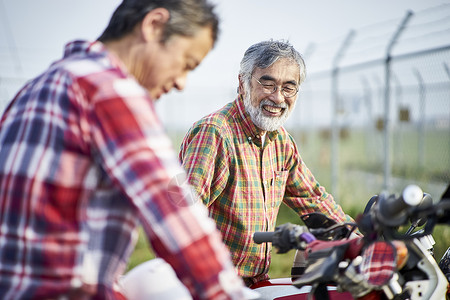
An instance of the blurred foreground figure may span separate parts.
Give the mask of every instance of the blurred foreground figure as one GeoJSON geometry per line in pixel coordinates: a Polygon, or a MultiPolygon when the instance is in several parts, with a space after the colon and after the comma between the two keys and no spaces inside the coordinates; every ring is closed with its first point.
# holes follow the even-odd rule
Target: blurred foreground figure
{"type": "Polygon", "coordinates": [[[282,126],[294,109],[301,83],[305,80],[306,74],[305,64],[300,54],[287,42],[270,40],[251,45],[245,53],[240,65],[238,97],[226,106],[195,123],[186,135],[182,144],[179,156],[188,174],[188,179],[207,206],[232,254],[233,261],[247,285],[267,279],[270,262],[270,245],[253,243],[253,233],[259,231],[274,231],[276,220],[281,202],[292,208],[300,216],[314,212],[321,212],[338,222],[353,221],[316,180],[302,159],[293,138],[282,126]]]}
{"type": "Polygon", "coordinates": [[[11,102],[2,116],[0,126],[0,299],[119,299],[125,296],[118,279],[124,272],[137,238],[137,225],[142,225],[156,255],[168,262],[194,298],[240,298],[242,285],[213,221],[207,217],[207,210],[201,205],[192,204],[189,189],[181,187],[171,180],[183,172],[155,111],[154,100],[173,89],[183,90],[188,72],[197,67],[213,46],[217,38],[218,20],[211,5],[204,0],[124,0],[114,13],[107,28],[96,42],[76,41],[67,44],[63,59],[52,64],[44,73],[27,83],[11,102]]]}

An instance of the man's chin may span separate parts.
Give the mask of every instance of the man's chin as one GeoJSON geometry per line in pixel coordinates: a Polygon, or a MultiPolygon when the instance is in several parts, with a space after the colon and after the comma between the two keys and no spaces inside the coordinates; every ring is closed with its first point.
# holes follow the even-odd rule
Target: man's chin
{"type": "Polygon", "coordinates": [[[275,122],[272,119],[270,122],[264,121],[261,122],[261,121],[254,122],[257,127],[262,130],[270,132],[271,131],[275,131],[279,129],[285,123],[281,121],[275,122]]]}
{"type": "Polygon", "coordinates": [[[164,93],[150,92],[151,99],[154,101],[158,101],[160,99],[163,94],[164,93]]]}

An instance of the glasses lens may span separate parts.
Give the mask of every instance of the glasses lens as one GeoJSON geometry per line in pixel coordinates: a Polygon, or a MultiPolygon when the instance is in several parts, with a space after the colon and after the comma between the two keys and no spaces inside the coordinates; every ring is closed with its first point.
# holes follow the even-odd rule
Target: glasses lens
{"type": "Polygon", "coordinates": [[[262,82],[260,83],[263,89],[263,92],[269,94],[273,93],[276,89],[276,85],[272,83],[268,83],[262,82]]]}
{"type": "Polygon", "coordinates": [[[292,97],[296,95],[298,90],[297,89],[295,86],[287,86],[283,87],[282,91],[284,96],[287,97],[292,97]]]}

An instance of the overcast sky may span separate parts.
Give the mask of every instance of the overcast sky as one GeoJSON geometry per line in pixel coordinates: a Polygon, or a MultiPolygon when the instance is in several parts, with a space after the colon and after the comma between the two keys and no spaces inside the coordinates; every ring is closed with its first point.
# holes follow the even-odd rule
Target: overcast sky
{"type": "MultiPolygon", "coordinates": [[[[355,0],[282,0],[278,1],[268,0],[215,0],[221,19],[221,34],[218,44],[205,63],[215,64],[227,61],[226,65],[236,65],[249,45],[262,40],[271,38],[278,39],[288,39],[303,53],[310,43],[326,41],[344,35],[350,30],[381,22],[402,18],[408,10],[419,11],[445,3],[449,4],[450,0],[373,0],[369,1],[355,0]]],[[[27,76],[41,71],[52,60],[60,57],[65,43],[75,38],[96,39],[106,25],[113,11],[120,1],[116,0],[0,0],[0,56],[2,68],[13,62],[17,71],[27,76]]]]}

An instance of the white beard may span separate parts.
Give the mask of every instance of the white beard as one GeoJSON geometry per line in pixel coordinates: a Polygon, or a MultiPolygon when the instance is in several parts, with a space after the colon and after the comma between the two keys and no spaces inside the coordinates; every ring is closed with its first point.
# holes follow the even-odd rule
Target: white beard
{"type": "Polygon", "coordinates": [[[274,131],[280,128],[285,122],[289,116],[291,112],[295,107],[295,101],[292,107],[288,107],[287,103],[283,103],[278,105],[273,102],[269,100],[265,99],[261,101],[259,107],[255,107],[252,103],[249,93],[246,92],[243,98],[245,110],[249,114],[252,121],[256,126],[262,130],[267,131],[274,131]],[[282,115],[278,117],[269,117],[263,114],[263,105],[271,105],[271,106],[284,108],[282,115]]]}

